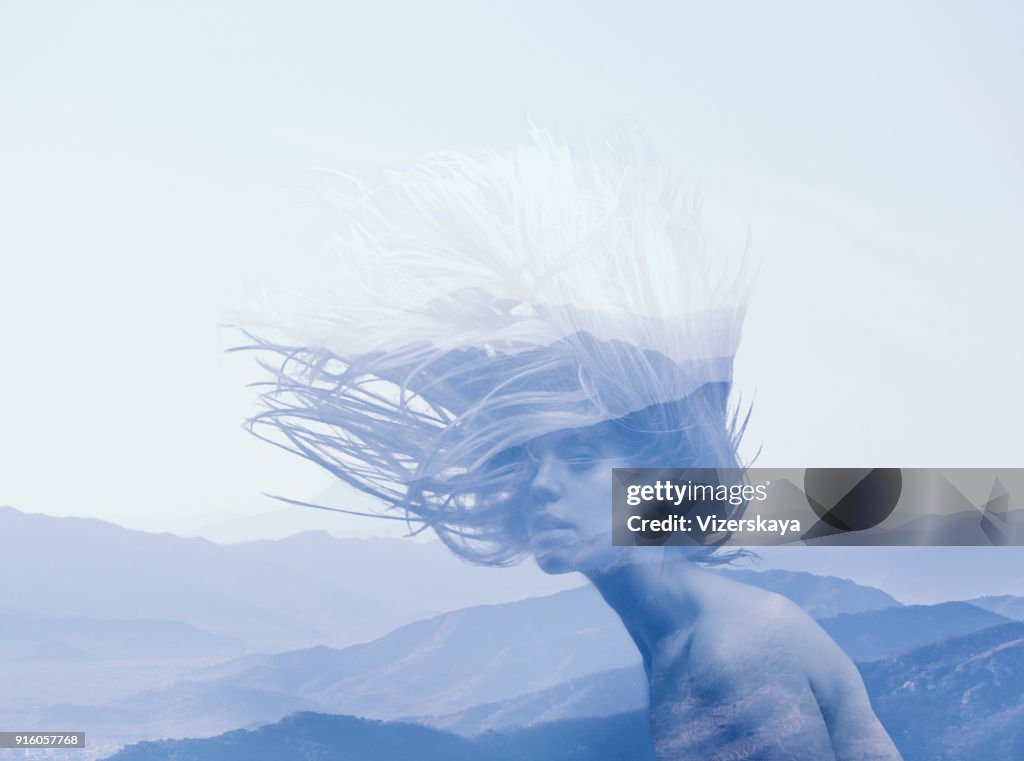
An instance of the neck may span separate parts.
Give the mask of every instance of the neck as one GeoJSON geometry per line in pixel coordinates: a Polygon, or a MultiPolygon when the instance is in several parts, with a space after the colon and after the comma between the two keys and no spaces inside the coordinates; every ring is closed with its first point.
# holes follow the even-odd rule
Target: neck
{"type": "Polygon", "coordinates": [[[642,655],[645,668],[650,675],[652,653],[665,638],[691,627],[699,611],[697,594],[702,578],[708,573],[682,558],[653,558],[649,561],[623,563],[601,571],[586,574],[610,607],[615,610],[642,655]]]}

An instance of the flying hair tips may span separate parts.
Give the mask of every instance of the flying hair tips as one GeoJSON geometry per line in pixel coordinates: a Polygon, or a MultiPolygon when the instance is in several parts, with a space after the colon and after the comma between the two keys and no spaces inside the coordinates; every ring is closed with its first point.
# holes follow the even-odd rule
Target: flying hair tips
{"type": "Polygon", "coordinates": [[[661,467],[686,457],[709,466],[734,467],[742,423],[727,401],[749,286],[746,247],[738,257],[721,252],[701,227],[701,199],[669,168],[627,142],[577,155],[565,142],[536,129],[527,143],[507,152],[435,153],[371,186],[351,176],[329,198],[341,221],[334,243],[340,263],[337,293],[309,298],[285,317],[277,311],[246,332],[270,376],[261,396],[263,409],[248,421],[253,433],[312,461],[385,505],[380,515],[405,520],[414,532],[429,528],[456,553],[471,562],[500,565],[517,561],[526,548],[518,504],[531,473],[523,445],[553,431],[611,424],[633,435],[639,459],[661,467]]]}

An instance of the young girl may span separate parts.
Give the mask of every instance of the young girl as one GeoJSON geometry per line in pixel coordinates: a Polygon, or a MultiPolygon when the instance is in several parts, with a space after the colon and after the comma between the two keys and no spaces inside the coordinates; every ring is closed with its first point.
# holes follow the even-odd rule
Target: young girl
{"type": "Polygon", "coordinates": [[[627,149],[580,161],[563,144],[537,132],[530,143],[508,154],[437,154],[371,188],[356,183],[336,198],[347,231],[338,240],[346,290],[292,322],[286,340],[258,344],[280,355],[263,411],[251,420],[254,432],[321,465],[389,507],[381,514],[408,521],[413,531],[431,528],[452,551],[471,562],[504,566],[530,554],[547,573],[582,572],[621,618],[642,655],[650,686],[650,724],[658,759],[892,760],[900,757],[873,713],[859,675],[850,660],[808,616],[782,597],[713,575],[703,567],[728,562],[736,556],[716,547],[614,547],[611,542],[611,467],[739,467],[736,447],[743,426],[729,403],[732,369],[747,293],[744,262],[734,263],[700,227],[700,203],[666,167],[627,149]]]}

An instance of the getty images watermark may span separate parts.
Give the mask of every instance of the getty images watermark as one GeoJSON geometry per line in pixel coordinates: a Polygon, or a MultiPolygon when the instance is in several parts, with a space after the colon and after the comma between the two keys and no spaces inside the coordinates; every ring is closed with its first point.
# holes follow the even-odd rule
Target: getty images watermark
{"type": "Polygon", "coordinates": [[[819,468],[799,469],[681,469],[647,468],[612,470],[612,514],[613,542],[617,545],[874,545],[1024,545],[1024,469],[819,468]]]}

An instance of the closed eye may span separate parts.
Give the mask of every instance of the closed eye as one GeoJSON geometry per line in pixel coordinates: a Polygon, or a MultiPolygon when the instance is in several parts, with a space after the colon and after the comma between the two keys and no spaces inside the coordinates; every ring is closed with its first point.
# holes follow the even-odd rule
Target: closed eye
{"type": "Polygon", "coordinates": [[[573,450],[564,454],[563,459],[571,470],[576,472],[580,472],[588,470],[598,465],[601,460],[600,453],[591,448],[587,447],[573,450]]]}

